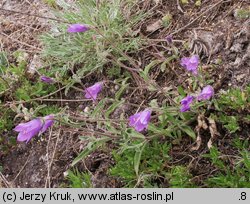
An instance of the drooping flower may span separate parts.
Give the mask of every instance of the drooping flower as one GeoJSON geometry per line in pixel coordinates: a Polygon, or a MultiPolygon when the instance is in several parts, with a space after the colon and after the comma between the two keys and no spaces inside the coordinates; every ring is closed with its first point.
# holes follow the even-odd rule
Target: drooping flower
{"type": "Polygon", "coordinates": [[[98,94],[102,89],[102,83],[100,82],[95,83],[93,86],[88,87],[85,91],[86,95],[85,93],[85,98],[90,99],[96,100],[98,94]]]}
{"type": "Polygon", "coordinates": [[[181,112],[185,112],[189,110],[190,110],[190,105],[192,102],[194,98],[193,96],[187,96],[181,100],[181,105],[182,105],[180,110],[181,112]]]}
{"type": "Polygon", "coordinates": [[[43,126],[41,119],[34,119],[26,123],[22,123],[16,126],[14,130],[17,132],[19,132],[17,139],[18,141],[23,142],[21,141],[26,141],[27,144],[31,139],[33,137],[39,133],[43,126]]]}
{"type": "Polygon", "coordinates": [[[69,26],[67,30],[69,33],[85,32],[89,30],[90,29],[89,26],[88,26],[84,24],[73,24],[69,26]]]}
{"type": "Polygon", "coordinates": [[[129,117],[129,126],[134,127],[136,131],[140,132],[145,129],[147,129],[149,121],[150,121],[151,115],[151,110],[147,109],[143,111],[133,115],[129,117]]]}
{"type": "Polygon", "coordinates": [[[197,55],[193,55],[195,56],[189,57],[191,58],[185,57],[181,59],[181,64],[183,67],[189,71],[190,71],[195,75],[199,74],[198,73],[198,69],[197,71],[199,62],[199,56],[197,55]]]}
{"type": "Polygon", "coordinates": [[[197,100],[201,101],[202,100],[209,100],[214,94],[214,90],[212,86],[208,85],[205,87],[204,87],[200,94],[197,96],[197,100]]]}
{"type": "Polygon", "coordinates": [[[41,75],[40,80],[46,83],[50,84],[54,83],[54,79],[51,78],[46,76],[42,76],[41,75]]]}
{"type": "Polygon", "coordinates": [[[17,139],[17,141],[21,141],[19,142],[26,141],[27,144],[33,137],[46,131],[49,127],[53,125],[54,121],[54,117],[53,115],[49,115],[42,118],[37,118],[30,121],[26,123],[21,123],[14,128],[15,132],[19,132],[17,139]]]}
{"type": "Polygon", "coordinates": [[[173,40],[173,36],[171,35],[169,35],[165,37],[166,40],[168,44],[172,44],[173,40]]]}

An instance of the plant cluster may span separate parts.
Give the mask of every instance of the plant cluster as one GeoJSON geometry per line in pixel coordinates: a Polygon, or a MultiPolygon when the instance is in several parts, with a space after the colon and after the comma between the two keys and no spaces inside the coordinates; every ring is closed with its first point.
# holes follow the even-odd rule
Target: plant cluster
{"type": "MultiPolygon", "coordinates": [[[[78,2],[77,6],[65,4],[59,5],[65,10],[57,14],[65,23],[55,24],[52,28],[53,32],[47,33],[42,36],[44,47],[43,55],[50,68],[38,71],[39,78],[35,83],[28,79],[25,73],[25,61],[21,61],[17,66],[9,65],[5,55],[0,55],[1,74],[0,95],[15,97],[18,105],[12,106],[13,113],[24,118],[26,122],[22,122],[15,127],[13,122],[10,124],[5,112],[0,121],[0,127],[18,132],[17,141],[24,141],[29,142],[34,137],[39,136],[59,121],[65,125],[75,127],[79,130],[80,139],[89,142],[73,161],[72,166],[80,162],[93,152],[111,142],[115,143],[117,148],[112,154],[116,164],[108,170],[110,175],[122,178],[124,186],[131,187],[196,187],[188,168],[180,164],[174,165],[171,150],[173,144],[180,144],[183,137],[189,136],[189,141],[194,142],[197,137],[193,127],[200,115],[205,115],[209,119],[213,119],[225,129],[230,134],[237,134],[241,127],[241,123],[249,123],[249,114],[241,118],[237,115],[249,109],[250,96],[248,87],[243,91],[239,89],[233,89],[221,94],[215,93],[211,80],[205,80],[203,67],[198,55],[184,57],[173,44],[175,36],[169,35],[164,38],[165,42],[172,50],[173,55],[167,59],[162,60],[154,60],[144,67],[140,66],[137,60],[131,57],[143,45],[147,42],[136,35],[132,29],[143,15],[140,13],[124,15],[121,7],[131,8],[135,5],[129,1],[99,1],[87,0],[78,2]],[[150,76],[151,69],[159,65],[162,72],[164,73],[166,65],[173,61],[177,62],[189,75],[192,86],[191,90],[184,90],[181,86],[177,87],[178,94],[173,94],[161,88],[150,76]],[[66,96],[71,89],[79,91],[91,107],[79,113],[78,117],[74,117],[67,112],[56,107],[37,102],[58,89],[57,84],[63,85],[66,96]],[[165,99],[160,105],[157,99],[153,99],[146,104],[137,105],[130,102],[124,96],[131,85],[136,79],[145,84],[144,89],[150,92],[160,92],[165,99]],[[107,69],[111,80],[92,80],[90,86],[86,87],[83,82],[87,75],[103,73],[107,69]],[[113,116],[114,112],[126,104],[133,105],[139,109],[120,113],[113,116]],[[112,97],[105,92],[105,88],[111,82],[117,87],[112,97]],[[88,128],[88,123],[94,124],[94,131],[88,128]],[[14,93],[9,93],[17,87],[14,93]],[[12,79],[11,84],[8,79],[12,79]]],[[[240,140],[235,143],[240,155],[235,168],[227,166],[216,147],[210,146],[209,154],[203,156],[210,160],[217,170],[216,175],[205,181],[203,185],[211,187],[249,187],[249,154],[247,145],[240,140]]],[[[91,187],[90,174],[81,172],[77,170],[67,172],[70,187],[91,187]]],[[[47,1],[53,5],[55,1],[47,1]]],[[[138,89],[139,83],[134,83],[138,89]]],[[[182,0],[183,4],[188,2],[182,0]]]]}

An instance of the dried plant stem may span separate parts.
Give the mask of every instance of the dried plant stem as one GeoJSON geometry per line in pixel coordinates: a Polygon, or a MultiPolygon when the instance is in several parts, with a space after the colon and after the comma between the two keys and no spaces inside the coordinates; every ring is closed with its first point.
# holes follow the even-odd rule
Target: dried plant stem
{"type": "Polygon", "coordinates": [[[19,11],[13,10],[8,9],[0,8],[0,10],[11,13],[15,13],[29,16],[33,16],[39,18],[48,19],[46,20],[51,20],[64,23],[68,23],[69,22],[63,21],[59,19],[48,17],[43,16],[35,14],[28,13],[19,11]]]}

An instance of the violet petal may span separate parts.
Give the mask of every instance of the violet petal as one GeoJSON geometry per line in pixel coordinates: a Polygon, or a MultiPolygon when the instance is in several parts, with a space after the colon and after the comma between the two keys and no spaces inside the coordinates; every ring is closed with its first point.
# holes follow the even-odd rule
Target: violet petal
{"type": "Polygon", "coordinates": [[[18,141],[24,141],[28,142],[30,139],[39,133],[42,127],[42,123],[41,119],[34,119],[26,123],[22,123],[15,127],[14,130],[18,132],[19,132],[19,134],[17,138],[18,141]]]}
{"type": "Polygon", "coordinates": [[[96,83],[92,86],[88,87],[85,91],[86,95],[85,93],[85,98],[90,99],[96,100],[97,96],[102,89],[102,84],[103,83],[100,82],[96,83]]]}
{"type": "Polygon", "coordinates": [[[187,96],[181,100],[181,105],[182,105],[180,110],[181,112],[185,112],[189,110],[190,110],[190,105],[192,102],[194,98],[193,96],[188,96],[190,95],[187,96]]]}
{"type": "Polygon", "coordinates": [[[49,84],[54,83],[54,80],[52,78],[45,76],[41,76],[40,79],[42,81],[49,84]]]}
{"type": "Polygon", "coordinates": [[[147,109],[143,111],[133,115],[129,117],[129,126],[134,127],[136,131],[140,132],[145,129],[147,129],[149,121],[150,121],[151,115],[151,110],[147,109]]]}
{"type": "Polygon", "coordinates": [[[67,30],[69,33],[85,32],[89,30],[90,29],[87,25],[83,24],[73,24],[69,26],[67,30]]]}
{"type": "Polygon", "coordinates": [[[191,71],[194,75],[197,75],[198,71],[199,58],[198,55],[195,55],[189,58],[185,57],[181,59],[181,64],[187,71],[191,71]]]}
{"type": "Polygon", "coordinates": [[[197,100],[209,100],[214,94],[214,90],[212,86],[208,85],[206,87],[205,86],[199,95],[198,94],[197,100]]]}

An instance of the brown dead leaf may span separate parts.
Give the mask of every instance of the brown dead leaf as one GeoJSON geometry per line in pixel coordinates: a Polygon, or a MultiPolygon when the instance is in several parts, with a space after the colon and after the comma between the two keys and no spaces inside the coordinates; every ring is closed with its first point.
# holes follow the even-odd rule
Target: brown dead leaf
{"type": "Polygon", "coordinates": [[[201,137],[200,130],[202,129],[206,130],[208,127],[208,126],[205,120],[205,116],[203,115],[199,115],[197,119],[198,124],[195,129],[197,133],[196,146],[192,147],[191,150],[192,151],[197,151],[200,147],[202,143],[202,139],[201,137]]]}
{"type": "Polygon", "coordinates": [[[42,63],[40,57],[38,55],[34,55],[34,56],[31,62],[30,63],[29,67],[28,65],[28,70],[27,70],[29,74],[34,75],[37,71],[38,69],[42,67],[42,63]]]}
{"type": "Polygon", "coordinates": [[[209,149],[212,147],[212,144],[216,137],[220,135],[218,131],[217,130],[216,124],[214,119],[210,118],[208,118],[209,126],[209,132],[210,130],[211,137],[208,142],[207,145],[209,149]]]}
{"type": "Polygon", "coordinates": [[[160,19],[155,22],[147,26],[146,31],[149,32],[153,32],[159,29],[160,27],[161,29],[162,24],[162,20],[160,19]]]}
{"type": "Polygon", "coordinates": [[[195,145],[192,149],[191,147],[191,151],[195,151],[199,149],[202,143],[202,137],[200,133],[201,129],[206,130],[209,128],[209,131],[211,136],[207,144],[208,148],[210,149],[212,146],[213,142],[216,138],[219,134],[220,135],[218,131],[217,130],[216,124],[213,118],[207,118],[209,125],[206,123],[206,119],[204,115],[199,115],[197,119],[198,124],[195,129],[197,133],[196,146],[195,145]]]}
{"type": "Polygon", "coordinates": [[[202,141],[201,136],[199,131],[197,132],[196,145],[190,149],[192,150],[190,151],[197,151],[200,147],[202,143],[202,141]]]}

